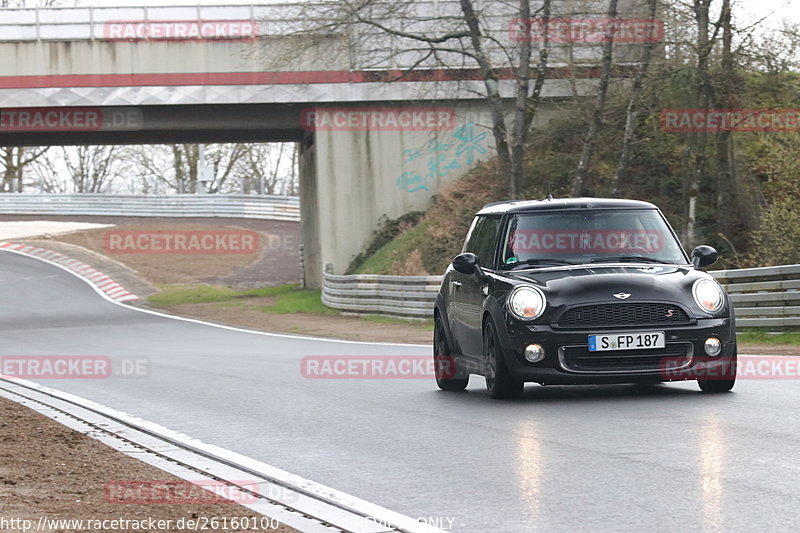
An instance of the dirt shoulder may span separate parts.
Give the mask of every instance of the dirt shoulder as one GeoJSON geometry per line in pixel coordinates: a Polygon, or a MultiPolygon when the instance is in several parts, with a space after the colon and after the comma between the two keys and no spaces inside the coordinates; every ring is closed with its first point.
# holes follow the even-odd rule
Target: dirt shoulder
{"type": "MultiPolygon", "coordinates": [[[[142,504],[117,501],[105,491],[108,484],[136,481],[163,485],[174,482],[179,487],[186,487],[186,482],[118,451],[96,440],[86,436],[26,407],[4,398],[0,399],[0,531],[24,531],[25,520],[30,520],[28,531],[32,531],[42,517],[48,521],[40,532],[136,531],[158,533],[196,530],[192,528],[180,528],[179,519],[227,518],[229,526],[233,517],[247,518],[256,523],[267,526],[262,516],[229,500],[221,500],[208,492],[197,489],[191,492],[191,499],[217,502],[192,504],[169,502],[142,504]],[[120,520],[139,521],[145,527],[135,528],[130,521],[127,527],[93,527],[91,521],[120,520]],[[151,520],[171,520],[170,527],[147,527],[151,520]],[[75,523],[68,525],[63,520],[85,520],[81,528],[75,523]]],[[[225,531],[272,531],[290,533],[296,530],[280,524],[277,529],[261,528],[233,528],[225,531]]]]}
{"type": "Polygon", "coordinates": [[[783,344],[757,343],[739,343],[738,348],[738,354],[763,355],[781,355],[800,356],[800,346],[795,345],[783,344]]]}
{"type": "MultiPolygon", "coordinates": [[[[103,262],[103,258],[124,266],[150,284],[200,283],[222,285],[243,289],[297,282],[300,278],[299,254],[300,228],[299,222],[234,218],[163,218],[84,216],[79,217],[0,215],[0,222],[24,222],[35,223],[45,219],[54,222],[90,222],[110,226],[25,239],[32,245],[61,252],[64,245],[74,246],[73,250],[83,249],[85,254],[95,254],[95,261],[103,262]]],[[[83,261],[102,271],[101,264],[83,261]]],[[[14,243],[22,239],[9,238],[14,243]]]]}
{"type": "Polygon", "coordinates": [[[314,336],[366,342],[383,342],[421,344],[431,344],[433,333],[425,324],[405,323],[391,323],[373,322],[357,316],[331,315],[315,313],[297,313],[283,314],[265,313],[257,309],[259,303],[269,306],[270,299],[253,300],[249,305],[232,307],[224,303],[183,304],[158,309],[169,313],[227,325],[269,332],[314,336]]]}

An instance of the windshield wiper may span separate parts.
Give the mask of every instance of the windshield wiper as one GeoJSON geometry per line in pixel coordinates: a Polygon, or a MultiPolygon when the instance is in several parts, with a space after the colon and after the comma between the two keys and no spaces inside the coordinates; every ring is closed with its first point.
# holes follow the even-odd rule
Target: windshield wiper
{"type": "Polygon", "coordinates": [[[665,264],[672,264],[672,262],[645,256],[618,256],[616,257],[612,257],[594,258],[589,262],[593,263],[614,262],[641,262],[665,264]]]}
{"type": "Polygon", "coordinates": [[[560,259],[550,258],[533,258],[520,261],[508,266],[512,266],[512,269],[519,266],[542,265],[575,265],[579,263],[576,263],[560,259]]]}

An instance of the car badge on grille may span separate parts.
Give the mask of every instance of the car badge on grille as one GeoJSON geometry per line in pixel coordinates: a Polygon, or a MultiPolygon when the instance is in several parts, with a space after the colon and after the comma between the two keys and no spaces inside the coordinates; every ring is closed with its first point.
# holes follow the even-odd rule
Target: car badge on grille
{"type": "Polygon", "coordinates": [[[617,293],[619,294],[614,294],[613,296],[618,299],[624,300],[630,297],[631,295],[632,294],[622,293],[617,293]]]}
{"type": "Polygon", "coordinates": [[[669,309],[666,314],[667,319],[668,318],[672,318],[675,314],[674,310],[673,309],[669,309]]]}

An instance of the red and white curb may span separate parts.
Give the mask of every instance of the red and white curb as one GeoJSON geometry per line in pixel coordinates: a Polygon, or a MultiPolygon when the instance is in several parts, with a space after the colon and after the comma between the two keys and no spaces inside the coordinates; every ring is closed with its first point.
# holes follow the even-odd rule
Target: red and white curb
{"type": "Polygon", "coordinates": [[[103,273],[80,261],[76,260],[54,251],[21,244],[4,242],[0,241],[0,249],[8,249],[26,255],[46,260],[63,267],[87,281],[114,301],[122,302],[140,299],[133,294],[111,278],[103,273]]]}

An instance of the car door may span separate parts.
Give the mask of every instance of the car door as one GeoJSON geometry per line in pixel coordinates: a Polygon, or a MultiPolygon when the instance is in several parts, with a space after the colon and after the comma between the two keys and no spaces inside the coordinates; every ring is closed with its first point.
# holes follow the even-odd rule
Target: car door
{"type": "MultiPolygon", "coordinates": [[[[462,354],[478,358],[482,357],[482,317],[483,305],[488,293],[488,282],[484,277],[477,274],[462,275],[462,285],[460,289],[461,312],[460,319],[461,326],[462,354]]],[[[500,216],[486,216],[478,228],[476,237],[467,251],[476,254],[482,267],[488,270],[495,270],[495,258],[501,222],[500,216]]]]}
{"type": "MultiPolygon", "coordinates": [[[[450,331],[454,334],[455,348],[459,353],[464,354],[464,337],[466,330],[465,318],[468,314],[465,307],[467,304],[464,299],[464,284],[472,275],[464,274],[453,269],[449,271],[447,281],[449,285],[445,288],[448,292],[448,312],[450,331]]],[[[478,235],[485,220],[484,216],[476,216],[473,221],[467,234],[461,253],[475,250],[478,235]]]]}

